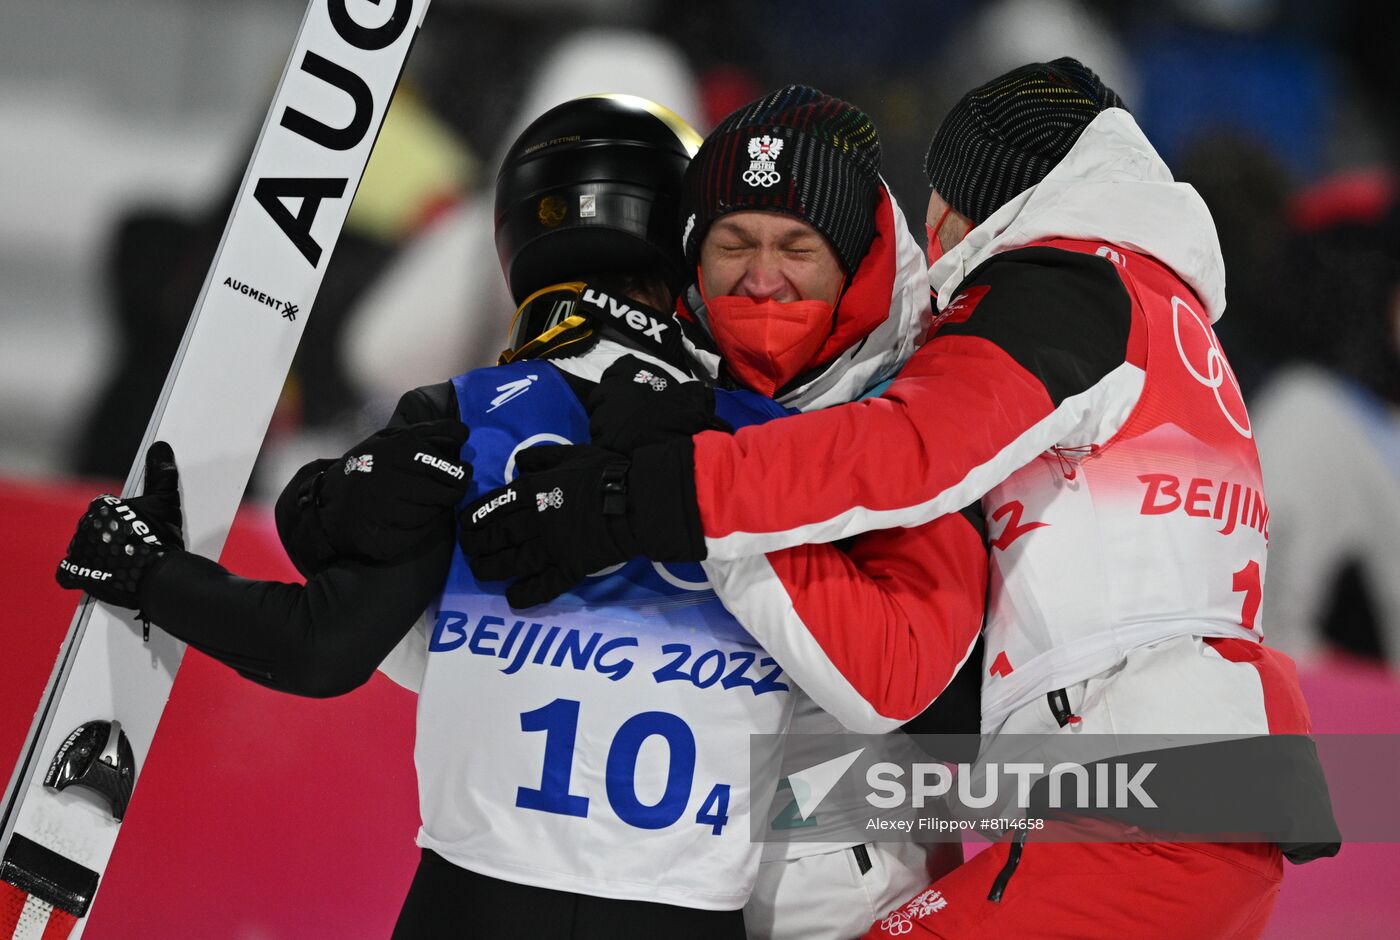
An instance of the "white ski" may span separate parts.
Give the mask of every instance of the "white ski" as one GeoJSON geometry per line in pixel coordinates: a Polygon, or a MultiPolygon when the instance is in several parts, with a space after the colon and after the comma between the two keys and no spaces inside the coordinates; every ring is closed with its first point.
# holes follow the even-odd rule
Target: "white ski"
{"type": "MultiPolygon", "coordinates": [[[[215,257],[123,492],[140,493],[145,450],[155,439],[171,442],[179,463],[187,541],[192,552],[218,558],[242,496],[318,288],[429,0],[311,0],[215,257]]],[[[83,599],[76,613],[0,807],[0,938],[79,936],[120,830],[118,803],[85,786],[51,787],[44,782],[56,755],[79,728],[88,729],[64,752],[75,761],[81,756],[117,790],[135,785],[151,744],[185,646],[157,629],[146,644],[134,616],[83,599]]]]}

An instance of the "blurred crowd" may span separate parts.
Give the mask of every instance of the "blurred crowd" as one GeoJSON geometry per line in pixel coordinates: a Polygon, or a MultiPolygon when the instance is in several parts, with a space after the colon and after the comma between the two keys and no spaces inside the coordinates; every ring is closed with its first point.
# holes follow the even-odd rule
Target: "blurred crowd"
{"type": "MultiPolygon", "coordinates": [[[[1400,43],[1400,6],[1345,0],[1161,0],[1147,4],[1096,0],[887,0],[858,4],[828,0],[515,0],[434,0],[314,308],[249,494],[266,498],[309,457],[337,453],[383,421],[400,391],[496,361],[511,312],[492,244],[491,193],[498,153],[533,116],[571,96],[606,91],[642,94],[669,106],[703,132],[736,106],[777,85],[802,81],[856,103],[875,117],[884,141],[884,174],[922,231],[923,154],[937,121],[962,91],[1018,64],[1070,54],[1089,64],[1119,93],[1175,173],[1198,188],[1214,215],[1228,268],[1228,309],[1217,330],[1249,405],[1269,489],[1271,547],[1264,626],[1272,642],[1305,659],[1335,650],[1400,666],[1400,407],[1400,111],[1395,110],[1400,74],[1389,60],[1400,43]]],[[[82,250],[83,268],[26,277],[26,233],[0,230],[0,313],[9,353],[1,352],[0,475],[125,477],[218,242],[274,78],[264,73],[238,103],[247,110],[217,139],[228,156],[178,199],[156,187],[117,195],[82,250]],[[94,299],[84,317],[45,334],[38,311],[65,307],[70,276],[91,278],[94,299]],[[84,393],[59,415],[35,409],[70,392],[76,374],[84,393]],[[42,447],[35,425],[61,438],[42,447]]],[[[220,3],[220,15],[265,24],[223,31],[228,42],[245,43],[274,74],[294,35],[266,24],[295,24],[301,0],[220,3]]],[[[208,3],[143,0],[138,8],[163,27],[127,37],[137,58],[144,40],[178,44],[208,3]]],[[[9,42],[64,28],[97,30],[72,11],[23,0],[9,42]]],[[[0,147],[0,208],[23,195],[7,161],[46,166],[32,145],[17,157],[0,147]]],[[[27,78],[13,54],[0,70],[0,89],[24,94],[27,78]]],[[[101,153],[100,129],[72,138],[101,153]]],[[[0,109],[7,124],[25,113],[21,104],[0,109]]],[[[59,179],[50,190],[83,193],[59,179]]]]}

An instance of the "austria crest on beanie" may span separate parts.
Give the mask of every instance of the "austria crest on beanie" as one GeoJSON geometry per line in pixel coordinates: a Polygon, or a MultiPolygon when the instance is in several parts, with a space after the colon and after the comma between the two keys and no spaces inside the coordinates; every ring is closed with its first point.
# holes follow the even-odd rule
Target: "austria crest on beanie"
{"type": "Polygon", "coordinates": [[[1066,156],[1088,124],[1104,109],[1126,107],[1116,93],[1106,86],[1095,73],[1074,58],[1062,57],[1048,63],[1033,63],[1011,71],[967,93],[949,112],[936,132],[927,155],[925,169],[931,185],[950,206],[978,224],[1022,192],[1041,181],[1066,156]]]}
{"type": "Polygon", "coordinates": [[[774,211],[793,215],[815,228],[829,241],[846,273],[855,271],[874,238],[881,145],[871,118],[853,105],[807,86],[791,85],[766,95],[729,115],[709,135],[687,169],[683,186],[681,219],[683,247],[689,264],[697,265],[700,245],[711,223],[726,213],[751,210],[774,211]]]}

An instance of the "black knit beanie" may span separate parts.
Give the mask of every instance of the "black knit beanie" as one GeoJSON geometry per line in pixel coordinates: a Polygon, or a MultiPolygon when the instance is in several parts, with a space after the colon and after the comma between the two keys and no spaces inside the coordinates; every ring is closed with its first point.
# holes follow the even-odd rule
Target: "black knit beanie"
{"type": "Polygon", "coordinates": [[[1026,189],[1040,182],[1069,152],[1084,129],[1103,109],[1126,107],[1119,97],[1091,70],[1073,58],[1063,57],[1048,63],[1033,63],[1013,70],[967,93],[950,111],[936,132],[927,155],[925,170],[933,189],[954,209],[978,224],[1026,189]]]}
{"type": "Polygon", "coordinates": [[[791,85],[762,97],[727,116],[707,138],[685,173],[680,217],[686,258],[693,267],[698,263],[700,245],[712,221],[727,213],[746,210],[766,210],[792,214],[817,230],[830,242],[847,274],[855,270],[874,239],[880,157],[879,136],[870,118],[855,106],[806,86],[791,85]]]}

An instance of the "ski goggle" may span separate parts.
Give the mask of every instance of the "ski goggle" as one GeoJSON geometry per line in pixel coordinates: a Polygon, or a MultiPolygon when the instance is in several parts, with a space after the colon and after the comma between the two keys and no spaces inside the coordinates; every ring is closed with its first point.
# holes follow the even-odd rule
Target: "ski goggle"
{"type": "Polygon", "coordinates": [[[501,353],[497,363],[504,364],[521,359],[538,358],[591,336],[594,330],[587,317],[578,312],[578,304],[587,285],[580,280],[547,286],[529,295],[518,307],[511,322],[507,349],[501,353]]]}

